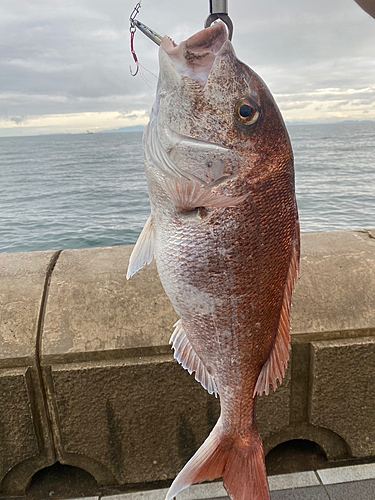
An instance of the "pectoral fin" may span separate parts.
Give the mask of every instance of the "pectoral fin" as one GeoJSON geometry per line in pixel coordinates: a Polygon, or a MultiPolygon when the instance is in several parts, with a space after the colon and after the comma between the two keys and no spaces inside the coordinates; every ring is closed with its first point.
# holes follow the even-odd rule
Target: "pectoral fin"
{"type": "Polygon", "coordinates": [[[292,295],[299,272],[299,258],[300,254],[299,241],[299,227],[298,225],[288,276],[287,283],[285,288],[282,308],[279,325],[274,346],[267,361],[263,366],[254,390],[254,395],[262,395],[263,391],[267,396],[270,391],[270,384],[275,391],[277,388],[277,380],[282,383],[288,363],[290,355],[290,344],[291,340],[290,331],[290,320],[292,295]]]}
{"type": "Polygon", "coordinates": [[[246,199],[247,195],[236,197],[232,197],[222,194],[216,192],[211,189],[203,187],[198,182],[180,177],[182,178],[169,179],[165,182],[165,186],[176,208],[179,213],[189,213],[200,207],[215,208],[219,208],[234,207],[246,199]]]}
{"type": "Polygon", "coordinates": [[[129,262],[127,273],[127,278],[128,280],[141,269],[152,262],[154,254],[154,226],[152,216],[150,215],[140,235],[131,255],[129,262]]]}
{"type": "Polygon", "coordinates": [[[174,358],[191,374],[195,371],[195,378],[210,394],[214,393],[217,398],[218,390],[215,381],[209,373],[207,369],[192,347],[180,320],[179,319],[175,325],[175,329],[169,342],[174,350],[174,358]]]}

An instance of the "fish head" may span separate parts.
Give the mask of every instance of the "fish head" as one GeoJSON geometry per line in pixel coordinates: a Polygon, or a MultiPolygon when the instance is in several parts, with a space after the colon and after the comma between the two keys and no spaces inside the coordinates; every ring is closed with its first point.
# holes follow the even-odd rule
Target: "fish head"
{"type": "Polygon", "coordinates": [[[238,60],[223,23],[218,22],[177,45],[168,37],[163,38],[159,52],[160,70],[157,97],[152,114],[151,123],[165,159],[176,174],[198,179],[207,184],[217,183],[246,171],[247,176],[256,179],[265,175],[269,171],[292,160],[292,151],[285,125],[277,106],[268,88],[259,76],[245,64],[238,60]]]}

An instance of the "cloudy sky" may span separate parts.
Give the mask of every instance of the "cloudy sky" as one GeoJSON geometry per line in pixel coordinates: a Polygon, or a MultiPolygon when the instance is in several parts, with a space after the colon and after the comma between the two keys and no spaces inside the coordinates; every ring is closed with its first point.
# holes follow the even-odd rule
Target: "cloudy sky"
{"type": "MultiPolygon", "coordinates": [[[[156,77],[145,72],[148,84],[139,76],[132,78],[128,68],[132,62],[129,46],[128,18],[136,2],[132,0],[1,0],[0,9],[0,136],[95,131],[146,124],[155,93],[156,77]]],[[[352,0],[229,0],[229,10],[235,28],[233,41],[238,57],[260,74],[273,92],[286,120],[290,122],[308,122],[375,119],[375,20],[368,15],[352,0]]],[[[208,13],[208,0],[143,0],[139,19],[161,34],[168,34],[178,43],[202,28],[208,13]]],[[[140,62],[146,68],[157,75],[157,47],[139,31],[134,42],[140,62]]]]}

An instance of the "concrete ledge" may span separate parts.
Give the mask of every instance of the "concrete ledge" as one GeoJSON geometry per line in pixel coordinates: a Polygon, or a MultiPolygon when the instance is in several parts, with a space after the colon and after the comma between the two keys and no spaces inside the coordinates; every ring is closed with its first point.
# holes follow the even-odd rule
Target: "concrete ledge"
{"type": "MultiPolygon", "coordinates": [[[[176,316],[160,284],[154,263],[127,283],[125,275],[131,247],[107,248],[26,254],[0,255],[0,339],[2,346],[0,381],[3,397],[0,413],[0,421],[6,423],[8,439],[0,440],[0,491],[5,494],[23,492],[35,471],[57,461],[82,468],[93,474],[100,487],[171,480],[205,439],[219,415],[219,401],[207,394],[173,359],[168,342],[176,316]]],[[[375,456],[373,426],[375,394],[371,389],[373,385],[375,337],[375,242],[374,231],[306,234],[302,238],[302,276],[294,298],[291,366],[283,385],[274,394],[259,399],[257,414],[266,452],[283,442],[292,439],[307,439],[317,442],[331,459],[375,456]]]]}
{"type": "Polygon", "coordinates": [[[39,356],[39,345],[42,322],[43,301],[47,279],[56,257],[54,251],[30,254],[4,254],[0,256],[0,340],[1,344],[0,357],[0,392],[1,396],[0,417],[0,478],[1,490],[5,493],[23,493],[32,475],[42,468],[51,465],[55,462],[53,439],[47,415],[46,400],[40,371],[39,356]]]}

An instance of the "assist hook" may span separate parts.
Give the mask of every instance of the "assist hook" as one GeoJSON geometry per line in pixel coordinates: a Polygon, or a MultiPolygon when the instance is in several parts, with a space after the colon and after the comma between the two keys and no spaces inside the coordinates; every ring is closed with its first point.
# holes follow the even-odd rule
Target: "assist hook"
{"type": "MultiPolygon", "coordinates": [[[[132,12],[129,19],[130,23],[130,38],[131,52],[137,69],[133,72],[130,66],[130,72],[132,76],[136,76],[140,70],[140,69],[144,69],[150,73],[157,78],[154,74],[142,66],[139,61],[134,48],[134,40],[135,34],[138,29],[146,35],[146,36],[159,46],[163,37],[136,19],[141,7],[141,0],[139,0],[132,12]]],[[[149,87],[147,80],[143,77],[141,72],[142,79],[143,78],[149,87]]]]}
{"type": "Polygon", "coordinates": [[[129,69],[130,67],[130,72],[132,76],[136,76],[138,74],[139,68],[139,62],[136,54],[134,48],[134,37],[136,32],[135,19],[138,14],[141,7],[141,1],[139,1],[134,8],[131,14],[129,19],[130,23],[130,37],[131,51],[134,61],[136,64],[136,69],[134,73],[132,70],[130,65],[129,69]]]}
{"type": "Polygon", "coordinates": [[[228,0],[210,0],[210,14],[206,20],[204,27],[207,28],[216,20],[219,19],[223,21],[226,25],[228,29],[228,36],[229,40],[232,40],[233,34],[233,24],[228,14],[228,0]]]}

